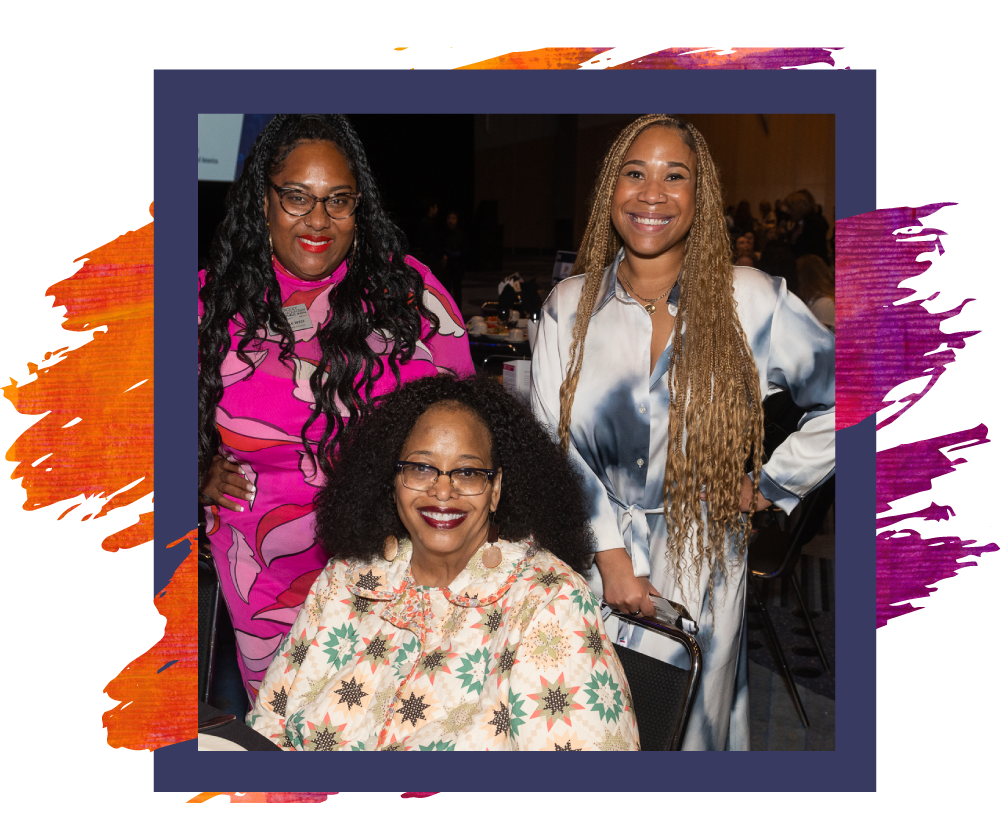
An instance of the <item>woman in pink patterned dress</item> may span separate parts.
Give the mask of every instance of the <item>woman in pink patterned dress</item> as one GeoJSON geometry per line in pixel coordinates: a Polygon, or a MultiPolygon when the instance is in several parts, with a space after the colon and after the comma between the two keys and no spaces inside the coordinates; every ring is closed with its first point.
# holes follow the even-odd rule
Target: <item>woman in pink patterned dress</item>
{"type": "Polygon", "coordinates": [[[200,501],[205,504],[208,532],[224,598],[235,630],[241,673],[251,704],[274,652],[288,631],[311,585],[330,557],[315,540],[313,501],[344,426],[371,410],[374,401],[410,380],[443,372],[466,376],[474,372],[462,319],[449,295],[425,266],[404,254],[404,236],[385,214],[362,145],[346,117],[335,115],[278,115],[261,133],[228,197],[226,215],[218,231],[208,269],[199,274],[199,453],[200,501]]]}

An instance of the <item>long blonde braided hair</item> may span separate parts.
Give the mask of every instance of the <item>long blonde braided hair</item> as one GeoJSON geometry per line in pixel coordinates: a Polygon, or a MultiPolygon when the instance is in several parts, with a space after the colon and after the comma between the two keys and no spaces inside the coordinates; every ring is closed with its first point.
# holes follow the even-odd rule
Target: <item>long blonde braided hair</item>
{"type": "Polygon", "coordinates": [[[748,527],[743,523],[739,503],[745,463],[751,457],[753,466],[751,507],[756,503],[762,459],[763,411],[756,365],[736,313],[730,245],[718,173],[702,135],[691,125],[664,115],[647,115],[635,120],[623,130],[607,152],[593,195],[591,211],[573,273],[586,275],[575,321],[565,378],[560,389],[559,438],[564,450],[568,449],[573,404],[583,362],[586,337],[605,269],[615,258],[623,242],[611,221],[611,198],[627,152],[640,131],[658,125],[678,130],[696,156],[695,216],[685,242],[679,303],[674,326],[674,347],[667,372],[671,395],[667,456],[663,488],[664,512],[667,525],[667,561],[679,582],[686,573],[694,579],[706,563],[711,571],[710,592],[718,575],[725,576],[726,553],[735,540],[741,547],[748,527]],[[709,493],[707,523],[702,519],[700,494],[704,485],[709,493]]]}

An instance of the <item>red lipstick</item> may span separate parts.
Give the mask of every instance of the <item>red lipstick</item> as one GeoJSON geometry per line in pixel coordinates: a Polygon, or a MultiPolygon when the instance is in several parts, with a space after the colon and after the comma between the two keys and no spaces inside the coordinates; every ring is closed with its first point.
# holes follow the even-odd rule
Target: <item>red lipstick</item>
{"type": "Polygon", "coordinates": [[[469,513],[448,507],[431,506],[418,508],[418,513],[425,522],[434,529],[443,530],[451,530],[462,524],[469,513]]]}
{"type": "Polygon", "coordinates": [[[326,251],[333,242],[331,238],[323,236],[316,236],[307,235],[296,238],[302,248],[311,253],[320,253],[326,251]]]}

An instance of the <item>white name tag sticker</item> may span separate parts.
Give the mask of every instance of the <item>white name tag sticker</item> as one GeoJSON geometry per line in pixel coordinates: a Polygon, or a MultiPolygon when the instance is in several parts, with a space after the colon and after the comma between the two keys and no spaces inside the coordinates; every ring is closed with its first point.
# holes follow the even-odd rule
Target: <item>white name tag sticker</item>
{"type": "MultiPolygon", "coordinates": [[[[282,310],[292,331],[297,332],[310,329],[313,325],[307,306],[303,303],[283,307],[282,310]]],[[[268,326],[268,331],[271,336],[278,336],[277,332],[272,328],[269,321],[268,326]]]]}

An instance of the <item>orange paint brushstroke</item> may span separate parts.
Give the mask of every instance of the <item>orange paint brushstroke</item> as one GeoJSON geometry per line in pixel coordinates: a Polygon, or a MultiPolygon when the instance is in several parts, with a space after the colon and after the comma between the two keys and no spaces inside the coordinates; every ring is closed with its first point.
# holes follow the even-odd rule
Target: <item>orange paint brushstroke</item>
{"type": "Polygon", "coordinates": [[[457,69],[576,69],[582,64],[608,49],[607,46],[597,48],[546,48],[532,51],[508,53],[483,61],[460,67],[457,69]]]}
{"type": "MultiPolygon", "coordinates": [[[[735,48],[730,51],[712,48],[675,47],[660,50],[635,58],[610,64],[605,68],[620,69],[776,69],[801,66],[821,62],[833,66],[835,62],[831,54],[836,48],[795,48],[781,47],[735,48]]],[[[525,52],[506,53],[483,61],[461,67],[458,69],[576,69],[588,63],[594,65],[603,64],[615,59],[610,55],[600,58],[601,53],[610,52],[611,47],[597,48],[548,48],[525,52]]]]}
{"type": "Polygon", "coordinates": [[[177,569],[167,587],[153,599],[157,609],[167,620],[164,637],[147,652],[127,666],[104,690],[120,704],[104,714],[104,725],[108,730],[108,744],[114,748],[153,749],[194,738],[197,734],[197,654],[198,620],[194,613],[197,608],[197,569],[198,557],[197,530],[192,530],[183,538],[171,543],[169,547],[188,541],[189,554],[177,569]]]}
{"type": "MultiPolygon", "coordinates": [[[[38,378],[20,386],[13,378],[3,394],[22,415],[49,414],[21,435],[7,453],[6,460],[19,462],[11,477],[20,478],[27,497],[23,509],[32,510],[78,496],[97,497],[108,496],[95,519],[153,492],[153,296],[153,222],[82,256],[88,260],[75,275],[50,287],[46,294],[53,297],[54,306],[66,306],[65,329],[84,333],[105,325],[108,332],[95,332],[93,341],[71,352],[65,347],[45,355],[46,368],[29,362],[28,370],[38,378]],[[50,456],[36,467],[31,464],[46,455],[50,456]],[[64,429],[76,417],[81,421],[64,429]]],[[[103,548],[112,552],[153,540],[153,513],[147,513],[135,524],[104,539],[103,548]]]]}

